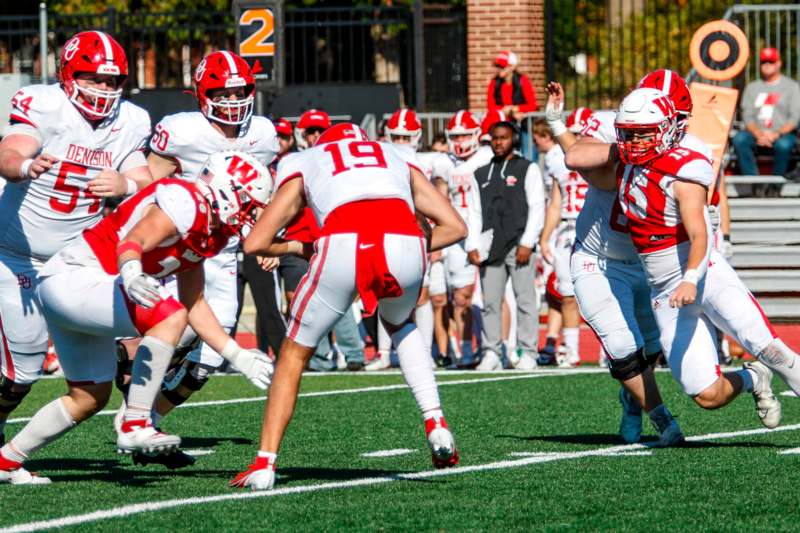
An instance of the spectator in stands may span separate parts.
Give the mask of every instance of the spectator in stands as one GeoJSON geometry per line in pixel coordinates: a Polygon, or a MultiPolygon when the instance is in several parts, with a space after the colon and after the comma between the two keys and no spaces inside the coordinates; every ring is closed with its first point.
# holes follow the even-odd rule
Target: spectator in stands
{"type": "Polygon", "coordinates": [[[800,121],[800,85],[795,81],[782,75],[780,54],[776,48],[763,48],[760,54],[760,68],[761,78],[751,82],[746,86],[740,102],[741,118],[746,128],[733,137],[733,145],[737,156],[740,172],[745,175],[759,175],[754,153],[757,146],[773,150],[772,174],[782,176],[786,174],[792,152],[797,140],[795,131],[800,121]]]}
{"type": "Polygon", "coordinates": [[[445,153],[449,152],[449,148],[447,138],[444,133],[439,133],[434,136],[432,140],[430,149],[434,152],[440,152],[445,153]]]}
{"type": "Polygon", "coordinates": [[[501,314],[503,298],[507,281],[510,276],[517,307],[517,346],[523,350],[515,368],[526,370],[536,367],[538,336],[538,301],[534,284],[536,275],[534,249],[539,239],[545,216],[545,197],[541,172],[538,165],[517,155],[514,150],[520,139],[517,125],[505,120],[494,124],[490,131],[492,148],[494,156],[489,165],[481,167],[474,174],[480,191],[484,233],[481,240],[492,230],[491,244],[479,254],[477,250],[470,251],[470,261],[481,266],[480,272],[483,295],[482,327],[483,357],[478,370],[495,370],[501,368],[502,326],[501,314]]]}
{"type": "Polygon", "coordinates": [[[529,78],[518,71],[519,57],[509,49],[500,52],[495,59],[496,75],[489,83],[487,98],[487,111],[497,110],[501,111],[513,122],[521,126],[521,147],[523,156],[535,161],[539,158],[534,145],[530,142],[528,129],[521,123],[527,114],[536,111],[538,107],[534,88],[529,78]]]}

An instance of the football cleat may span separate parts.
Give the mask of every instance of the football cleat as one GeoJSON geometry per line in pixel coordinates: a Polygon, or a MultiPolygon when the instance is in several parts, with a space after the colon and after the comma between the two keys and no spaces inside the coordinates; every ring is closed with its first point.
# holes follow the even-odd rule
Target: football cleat
{"type": "Polygon", "coordinates": [[[548,341],[544,347],[539,350],[539,355],[537,359],[538,366],[553,366],[557,364],[555,346],[554,342],[549,342],[552,340],[548,338],[548,341]]]}
{"type": "Polygon", "coordinates": [[[654,427],[659,434],[659,439],[650,445],[652,447],[661,448],[675,446],[679,445],[685,442],[684,436],[676,420],[663,404],[658,416],[650,419],[654,427]]]}
{"type": "Polygon", "coordinates": [[[167,453],[178,448],[181,443],[180,437],[164,433],[151,425],[148,420],[133,420],[135,421],[123,422],[121,429],[117,437],[117,447],[118,453],[131,453],[136,451],[153,454],[158,453],[167,453]]]}
{"type": "Polygon", "coordinates": [[[391,367],[390,352],[386,351],[379,351],[377,356],[364,366],[364,371],[376,371],[383,370],[387,369],[391,367]]]}
{"type": "Polygon", "coordinates": [[[491,350],[484,350],[483,358],[480,363],[476,368],[477,371],[484,372],[502,370],[502,362],[498,354],[491,350]]]}
{"type": "Polygon", "coordinates": [[[514,367],[515,370],[525,371],[529,371],[534,370],[538,367],[537,360],[529,353],[524,353],[518,360],[514,367]]]}
{"type": "Polygon", "coordinates": [[[619,400],[622,407],[622,416],[621,418],[619,432],[624,442],[629,444],[639,442],[641,437],[642,429],[642,411],[641,407],[625,388],[620,387],[619,400]]]}
{"type": "Polygon", "coordinates": [[[759,418],[764,426],[770,429],[777,427],[780,423],[781,417],[781,404],[772,391],[771,387],[772,375],[772,371],[763,364],[757,361],[744,363],[744,368],[758,374],[758,383],[754,387],[752,392],[756,405],[756,411],[759,418]]]}
{"type": "Polygon", "coordinates": [[[445,419],[442,417],[432,417],[425,420],[425,426],[426,434],[432,457],[433,466],[438,469],[452,467],[458,464],[460,459],[452,433],[448,429],[445,419]]]}
{"type": "Polygon", "coordinates": [[[257,457],[255,462],[248,466],[247,470],[238,474],[229,484],[230,487],[237,488],[250,488],[253,490],[268,490],[272,489],[275,483],[276,476],[275,471],[275,458],[265,457],[257,457]]]}
{"type": "Polygon", "coordinates": [[[558,349],[556,353],[556,361],[559,368],[574,368],[580,365],[581,362],[580,357],[576,352],[569,350],[563,343],[558,349]]]}
{"type": "Polygon", "coordinates": [[[0,452],[0,483],[8,483],[14,485],[42,485],[51,483],[50,479],[28,471],[22,467],[22,463],[13,461],[6,459],[0,452]]]}
{"type": "Polygon", "coordinates": [[[196,458],[186,453],[179,449],[176,449],[165,454],[153,454],[138,452],[133,452],[132,457],[134,465],[141,466],[146,466],[150,464],[160,464],[171,470],[192,466],[196,463],[196,458]]]}
{"type": "Polygon", "coordinates": [[[51,375],[52,374],[57,374],[61,369],[60,363],[53,347],[54,346],[49,346],[46,355],[42,368],[45,374],[51,375]]]}

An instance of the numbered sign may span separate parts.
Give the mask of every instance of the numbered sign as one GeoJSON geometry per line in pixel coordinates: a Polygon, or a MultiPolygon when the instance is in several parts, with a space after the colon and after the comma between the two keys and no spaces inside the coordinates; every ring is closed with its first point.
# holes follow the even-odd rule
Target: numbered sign
{"type": "Polygon", "coordinates": [[[283,2],[279,0],[233,0],[233,11],[237,27],[237,52],[252,66],[258,85],[263,88],[271,87],[280,88],[283,84],[283,65],[282,12],[283,2]]]}

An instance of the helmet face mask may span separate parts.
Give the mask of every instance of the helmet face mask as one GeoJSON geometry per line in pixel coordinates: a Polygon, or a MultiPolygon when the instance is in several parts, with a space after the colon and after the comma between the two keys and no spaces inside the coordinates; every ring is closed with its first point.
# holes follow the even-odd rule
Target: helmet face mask
{"type": "Polygon", "coordinates": [[[456,113],[450,120],[446,129],[446,136],[448,140],[448,146],[451,152],[458,158],[465,159],[477,151],[480,146],[480,139],[481,129],[480,125],[472,114],[468,110],[463,110],[456,113]]]}
{"type": "Polygon", "coordinates": [[[59,77],[62,88],[69,99],[82,115],[92,121],[102,120],[112,115],[116,110],[121,99],[122,89],[128,74],[128,65],[124,50],[113,38],[103,32],[89,31],[76,34],[64,46],[61,51],[59,77]]]}

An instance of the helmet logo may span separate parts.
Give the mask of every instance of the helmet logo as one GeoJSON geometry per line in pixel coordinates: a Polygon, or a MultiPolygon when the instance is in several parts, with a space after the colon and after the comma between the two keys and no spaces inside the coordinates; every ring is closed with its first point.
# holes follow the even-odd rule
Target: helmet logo
{"type": "Polygon", "coordinates": [[[203,77],[206,67],[206,59],[204,58],[198,65],[196,69],[195,78],[198,83],[203,77]]]}
{"type": "Polygon", "coordinates": [[[80,39],[76,36],[67,43],[64,48],[64,56],[67,61],[71,61],[77,52],[79,48],[80,39]]]}
{"type": "Polygon", "coordinates": [[[103,64],[98,66],[97,71],[98,74],[116,75],[120,75],[120,70],[118,66],[114,65],[103,64]]]}
{"type": "Polygon", "coordinates": [[[653,102],[665,116],[670,116],[673,108],[674,110],[674,106],[670,100],[666,96],[662,96],[653,100],[653,102]]]}
{"type": "Polygon", "coordinates": [[[243,185],[258,178],[259,176],[259,171],[255,168],[247,161],[238,156],[234,155],[231,159],[226,172],[237,179],[243,185]]]}
{"type": "Polygon", "coordinates": [[[225,87],[228,88],[242,87],[247,85],[246,81],[244,78],[237,76],[232,76],[225,81],[225,87]]]}

